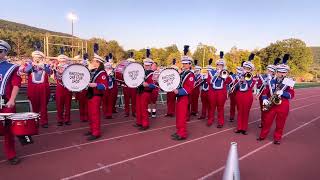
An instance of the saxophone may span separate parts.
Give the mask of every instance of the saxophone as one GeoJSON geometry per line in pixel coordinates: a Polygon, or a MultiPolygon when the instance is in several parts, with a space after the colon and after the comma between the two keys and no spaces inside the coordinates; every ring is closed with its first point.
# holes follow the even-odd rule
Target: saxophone
{"type": "MultiPolygon", "coordinates": [[[[272,94],[270,98],[268,100],[270,103],[267,105],[263,105],[262,110],[262,111],[266,111],[270,110],[271,107],[275,105],[280,105],[282,102],[281,96],[275,93],[273,94],[272,94]]],[[[279,90],[283,91],[289,86],[285,85],[280,89],[279,87],[281,83],[282,85],[282,82],[281,82],[278,87],[277,87],[275,92],[279,91],[279,90]]],[[[270,88],[270,81],[268,83],[270,88]]]]}

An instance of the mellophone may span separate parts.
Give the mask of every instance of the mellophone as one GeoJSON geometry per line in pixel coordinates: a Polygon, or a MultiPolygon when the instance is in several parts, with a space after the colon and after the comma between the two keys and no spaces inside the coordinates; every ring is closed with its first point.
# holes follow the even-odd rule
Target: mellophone
{"type": "Polygon", "coordinates": [[[6,129],[9,129],[13,135],[17,136],[22,145],[30,144],[34,143],[31,136],[33,135],[37,135],[39,132],[39,121],[40,115],[36,113],[30,112],[25,112],[23,113],[0,113],[0,134],[1,136],[5,134],[6,129]]]}

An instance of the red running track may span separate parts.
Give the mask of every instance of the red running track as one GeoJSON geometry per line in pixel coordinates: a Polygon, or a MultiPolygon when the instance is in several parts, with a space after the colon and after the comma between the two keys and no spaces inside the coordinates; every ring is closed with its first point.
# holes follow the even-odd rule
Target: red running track
{"type": "MultiPolygon", "coordinates": [[[[74,121],[73,125],[69,127],[55,127],[54,113],[50,115],[51,128],[43,130],[39,136],[34,137],[35,144],[22,147],[17,144],[17,149],[19,156],[23,157],[22,163],[17,166],[11,166],[6,163],[3,154],[0,154],[0,179],[10,180],[29,179],[60,179],[64,178],[87,179],[196,179],[204,177],[208,179],[221,179],[231,141],[238,142],[238,151],[240,159],[240,173],[242,179],[314,179],[320,175],[317,164],[320,152],[319,148],[320,142],[314,139],[318,133],[320,125],[320,113],[318,109],[320,102],[319,88],[298,89],[295,99],[291,101],[291,111],[286,126],[285,133],[287,133],[280,146],[272,145],[271,133],[268,140],[261,142],[255,140],[260,129],[257,128],[260,116],[257,102],[255,102],[250,115],[249,135],[245,136],[233,133],[236,122],[226,124],[222,130],[214,127],[207,127],[205,121],[192,117],[188,125],[190,136],[187,140],[178,142],[171,140],[170,135],[175,131],[175,118],[164,118],[165,106],[160,107],[160,117],[152,120],[152,126],[150,130],[141,132],[132,127],[133,118],[123,118],[123,112],[115,114],[113,120],[103,120],[103,136],[99,141],[87,142],[82,134],[87,130],[86,123],[77,122],[78,116],[76,111],[72,113],[74,121]]],[[[225,111],[226,121],[229,117],[228,106],[225,111]]]]}

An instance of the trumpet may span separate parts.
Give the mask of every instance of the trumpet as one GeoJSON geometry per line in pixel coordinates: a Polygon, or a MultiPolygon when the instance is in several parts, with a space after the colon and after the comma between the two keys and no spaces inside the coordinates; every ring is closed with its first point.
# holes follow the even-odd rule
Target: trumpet
{"type": "Polygon", "coordinates": [[[253,76],[252,73],[249,72],[245,72],[247,73],[243,73],[245,74],[243,75],[245,80],[248,81],[252,80],[253,76]]]}
{"type": "Polygon", "coordinates": [[[220,73],[220,77],[224,79],[225,79],[229,76],[229,72],[226,70],[221,70],[220,73]]]}

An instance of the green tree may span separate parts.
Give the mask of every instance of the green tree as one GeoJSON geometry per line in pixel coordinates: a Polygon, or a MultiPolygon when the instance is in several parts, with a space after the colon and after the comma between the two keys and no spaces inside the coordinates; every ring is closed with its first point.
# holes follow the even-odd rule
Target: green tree
{"type": "Polygon", "coordinates": [[[195,60],[196,58],[199,62],[199,64],[198,65],[203,67],[207,65],[208,65],[208,61],[211,57],[212,58],[215,60],[219,57],[215,55],[215,54],[217,50],[216,49],[214,46],[205,45],[200,43],[197,47],[197,48],[193,54],[192,58],[195,60]]]}

